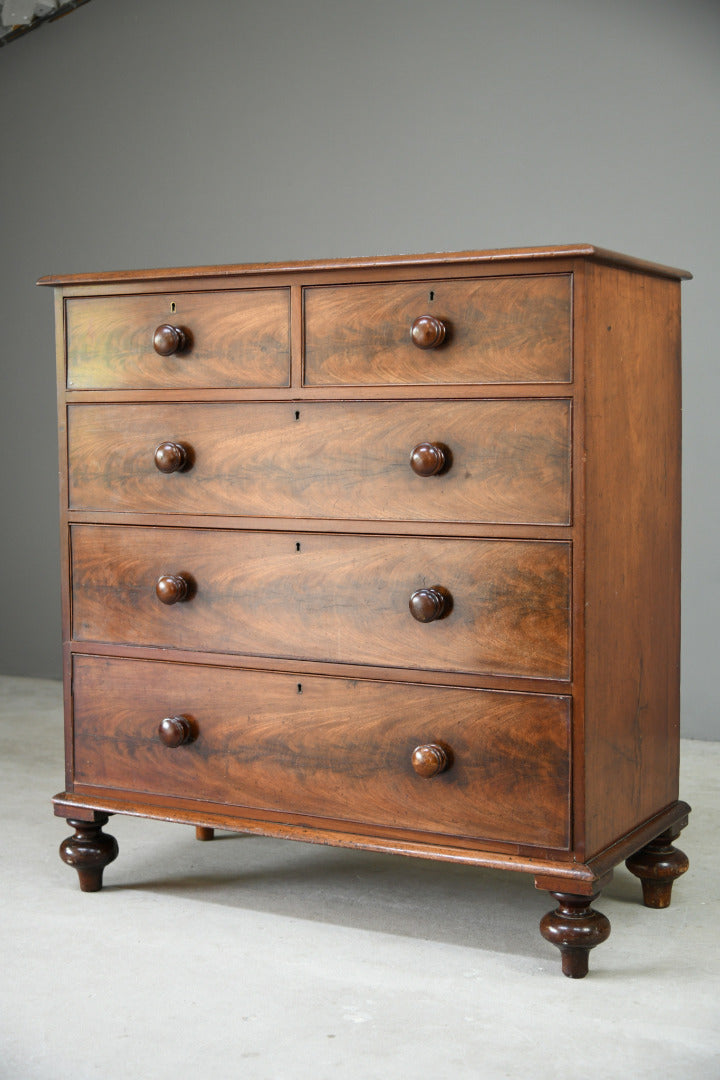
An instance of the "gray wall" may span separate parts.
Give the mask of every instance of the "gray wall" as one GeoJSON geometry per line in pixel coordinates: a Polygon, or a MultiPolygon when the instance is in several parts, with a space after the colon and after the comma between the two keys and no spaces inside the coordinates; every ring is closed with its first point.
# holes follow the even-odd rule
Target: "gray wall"
{"type": "Polygon", "coordinates": [[[718,738],[718,471],[718,183],[720,176],[720,5],[714,0],[246,0],[97,0],[0,51],[0,215],[1,482],[2,486],[0,671],[56,677],[60,671],[55,419],[51,295],[32,286],[40,273],[590,241],[693,270],[697,279],[684,287],[685,420],[683,732],[689,736],[718,738]]]}

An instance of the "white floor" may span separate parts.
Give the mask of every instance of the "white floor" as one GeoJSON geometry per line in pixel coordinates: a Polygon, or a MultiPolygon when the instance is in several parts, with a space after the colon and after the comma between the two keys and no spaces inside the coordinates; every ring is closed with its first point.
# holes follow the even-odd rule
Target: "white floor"
{"type": "Polygon", "coordinates": [[[61,700],[59,683],[0,677],[0,787],[3,803],[0,945],[0,1076],[10,1080],[163,1079],[174,1080],[369,1080],[469,1078],[688,1080],[720,1078],[720,859],[717,848],[720,743],[683,742],[682,796],[695,808],[680,845],[690,856],[691,871],[675,885],[671,909],[654,912],[640,905],[640,884],[622,867],[595,906],[611,919],[612,937],[591,954],[589,978],[574,982],[561,976],[558,952],[540,937],[537,922],[552,903],[527,876],[226,834],[211,843],[198,843],[191,828],[115,816],[108,829],[120,843],[120,857],[105,872],[106,887],[98,895],[79,892],[76,873],[60,862],[56,847],[70,829],[52,814],[49,797],[62,788],[61,700]]]}

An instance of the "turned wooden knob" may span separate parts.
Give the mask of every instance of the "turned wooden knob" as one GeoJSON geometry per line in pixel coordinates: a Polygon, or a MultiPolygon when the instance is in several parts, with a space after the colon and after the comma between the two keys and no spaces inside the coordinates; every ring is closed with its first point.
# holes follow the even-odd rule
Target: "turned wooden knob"
{"type": "Polygon", "coordinates": [[[180,575],[164,575],[158,578],[156,585],[156,594],[158,599],[163,603],[169,605],[183,601],[188,597],[189,589],[189,583],[187,579],[180,575]]]}
{"type": "Polygon", "coordinates": [[[176,716],[162,719],[158,728],[158,735],[162,743],[166,746],[172,748],[178,747],[191,740],[193,733],[192,726],[189,720],[183,716],[176,716]]]}
{"type": "Polygon", "coordinates": [[[440,445],[428,442],[419,443],[413,450],[410,459],[411,468],[418,476],[427,477],[436,475],[442,471],[446,464],[446,452],[440,445]]]}
{"type": "Polygon", "coordinates": [[[411,329],[411,337],[414,344],[420,349],[432,349],[441,345],[445,338],[446,332],[446,327],[440,320],[431,315],[422,315],[414,320],[411,329]]]}
{"type": "Polygon", "coordinates": [[[153,346],[156,352],[162,356],[169,356],[175,353],[180,352],[187,346],[187,335],[183,329],[169,324],[160,324],[153,333],[153,346]]]}
{"type": "Polygon", "coordinates": [[[157,446],[154,455],[154,462],[157,469],[163,473],[170,474],[181,470],[185,468],[188,462],[188,452],[185,446],[181,444],[173,442],[164,442],[157,446]]]}
{"type": "Polygon", "coordinates": [[[418,621],[426,623],[439,619],[448,611],[450,595],[442,586],[435,586],[417,590],[410,596],[409,606],[412,616],[418,621]]]}
{"type": "Polygon", "coordinates": [[[412,754],[411,761],[413,768],[418,775],[425,778],[432,778],[445,770],[449,763],[448,754],[442,746],[435,744],[427,744],[416,747],[412,754]]]}

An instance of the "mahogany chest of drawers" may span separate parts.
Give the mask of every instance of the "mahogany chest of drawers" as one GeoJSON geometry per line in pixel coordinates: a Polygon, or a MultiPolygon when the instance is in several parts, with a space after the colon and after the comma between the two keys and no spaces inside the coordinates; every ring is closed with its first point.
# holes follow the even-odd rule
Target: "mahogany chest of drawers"
{"type": "Polygon", "coordinates": [[[110,815],[128,813],[194,825],[201,840],[221,828],[525,871],[558,902],[541,923],[542,934],[561,949],[564,974],[583,977],[590,949],[609,936],[609,922],[590,905],[623,859],[642,881],[646,905],[662,908],[688,859],[672,846],[690,810],[679,800],[680,280],[688,274],[583,245],[566,247],[293,264],[216,267],[43,278],[56,292],[64,585],[67,784],[53,805],[75,830],[60,849],[85,891],[97,890],[118,846],[103,829],[110,815]]]}

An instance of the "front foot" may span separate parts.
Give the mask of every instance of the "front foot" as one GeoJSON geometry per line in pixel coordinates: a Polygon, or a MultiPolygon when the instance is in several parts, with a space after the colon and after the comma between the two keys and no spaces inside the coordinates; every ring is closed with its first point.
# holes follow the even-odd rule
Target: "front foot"
{"type": "Polygon", "coordinates": [[[588,897],[554,891],[551,895],[558,901],[558,907],[544,916],[540,924],[540,931],[545,939],[559,948],[561,952],[563,974],[572,979],[584,978],[588,972],[588,951],[606,940],[610,933],[610,924],[606,916],[594,910],[591,905],[600,893],[588,897]]]}
{"type": "Polygon", "coordinates": [[[102,827],[107,823],[109,814],[96,813],[93,823],[76,819],[67,819],[68,824],[75,830],[75,834],[65,839],[60,846],[60,856],[65,863],[78,871],[80,889],[85,892],[95,892],[101,889],[104,868],[118,856],[118,844],[114,837],[102,832],[102,827]]]}
{"type": "Polygon", "coordinates": [[[625,861],[626,866],[631,873],[640,878],[642,884],[644,905],[651,908],[666,908],[670,905],[673,882],[688,870],[689,864],[688,857],[681,851],[673,847],[672,841],[678,833],[671,830],[667,830],[625,861]]]}

